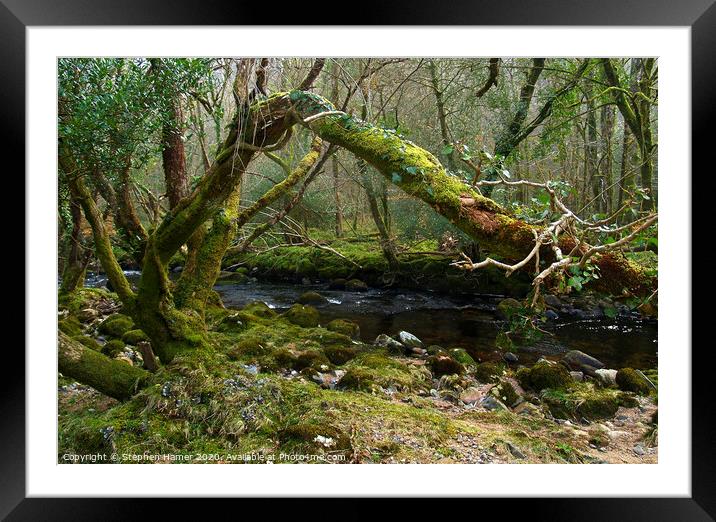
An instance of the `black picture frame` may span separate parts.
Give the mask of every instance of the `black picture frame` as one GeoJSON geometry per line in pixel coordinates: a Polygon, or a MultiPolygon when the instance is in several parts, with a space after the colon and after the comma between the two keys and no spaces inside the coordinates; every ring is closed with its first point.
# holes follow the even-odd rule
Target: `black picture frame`
{"type": "MultiPolygon", "coordinates": [[[[693,171],[707,176],[713,171],[714,107],[713,98],[716,91],[716,5],[713,0],[629,0],[544,0],[456,1],[446,5],[422,0],[380,2],[365,0],[350,15],[340,15],[336,4],[318,0],[307,3],[304,9],[285,8],[285,17],[267,12],[265,4],[242,2],[203,2],[183,0],[0,0],[0,65],[3,69],[0,84],[0,118],[2,158],[21,156],[15,172],[24,171],[24,157],[18,154],[25,146],[25,30],[27,26],[100,25],[252,25],[273,24],[340,25],[345,19],[356,25],[454,25],[691,26],[692,122],[692,149],[693,171]]],[[[692,496],[688,498],[486,499],[479,503],[510,504],[510,514],[525,511],[532,518],[555,520],[712,520],[716,515],[716,475],[714,468],[716,449],[712,384],[713,360],[712,349],[692,354],[692,496]]],[[[6,346],[2,393],[0,397],[0,437],[3,453],[0,463],[0,516],[13,520],[99,519],[104,520],[124,519],[147,514],[146,501],[133,499],[51,499],[25,498],[25,371],[25,360],[22,351],[6,346]]],[[[375,510],[348,500],[332,500],[320,507],[327,513],[336,512],[359,519],[375,510]],[[329,505],[341,501],[341,507],[329,505]]],[[[302,500],[295,499],[287,503],[270,501],[273,516],[303,511],[302,500]]],[[[163,513],[164,518],[186,508],[174,498],[163,513]]],[[[437,508],[415,498],[410,505],[425,514],[437,508]]],[[[244,509],[251,504],[242,499],[244,509]]],[[[212,500],[214,509],[222,507],[212,500]]]]}

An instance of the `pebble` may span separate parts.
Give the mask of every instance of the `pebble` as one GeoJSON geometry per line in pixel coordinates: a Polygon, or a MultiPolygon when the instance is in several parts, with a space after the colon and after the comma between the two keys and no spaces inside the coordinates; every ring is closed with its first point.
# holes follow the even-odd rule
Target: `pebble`
{"type": "Polygon", "coordinates": [[[507,352],[503,355],[503,359],[507,362],[513,364],[518,362],[519,361],[519,357],[515,354],[511,352],[507,352]]]}

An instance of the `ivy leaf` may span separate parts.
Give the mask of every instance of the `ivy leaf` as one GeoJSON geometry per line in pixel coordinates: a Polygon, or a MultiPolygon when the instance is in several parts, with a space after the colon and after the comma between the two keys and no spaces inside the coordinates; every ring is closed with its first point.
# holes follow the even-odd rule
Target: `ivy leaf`
{"type": "Polygon", "coordinates": [[[573,276],[569,278],[568,282],[568,286],[574,288],[578,291],[582,291],[582,284],[583,278],[579,276],[573,276]]]}
{"type": "Polygon", "coordinates": [[[442,154],[447,156],[448,155],[452,154],[454,150],[454,146],[451,144],[447,144],[443,147],[442,152],[442,154]]]}
{"type": "Polygon", "coordinates": [[[397,184],[401,182],[402,181],[402,177],[399,173],[393,172],[392,175],[392,182],[395,184],[397,184]]]}

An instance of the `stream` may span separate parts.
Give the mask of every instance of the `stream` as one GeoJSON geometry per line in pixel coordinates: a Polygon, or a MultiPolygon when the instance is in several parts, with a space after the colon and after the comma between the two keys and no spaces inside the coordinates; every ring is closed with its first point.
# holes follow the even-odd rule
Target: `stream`
{"type": "MultiPolygon", "coordinates": [[[[214,286],[227,308],[239,308],[252,301],[262,301],[279,312],[288,308],[306,291],[316,291],[328,299],[327,303],[315,307],[320,311],[322,325],[335,318],[349,319],[359,324],[362,342],[371,343],[380,334],[394,335],[404,329],[422,340],[426,346],[435,344],[446,348],[463,347],[477,360],[497,360],[500,356],[495,347],[495,339],[502,323],[495,316],[495,306],[504,297],[493,295],[456,296],[402,289],[370,289],[364,292],[352,292],[328,289],[328,284],[295,284],[260,281],[232,284],[224,283],[214,286]]],[[[541,356],[554,359],[571,349],[580,350],[604,362],[608,368],[631,367],[641,369],[656,368],[658,321],[634,318],[606,319],[560,319],[541,325],[546,332],[536,344],[516,351],[521,362],[533,363],[541,356]]],[[[102,275],[88,274],[86,286],[102,286],[107,281],[102,275]]],[[[138,278],[139,272],[126,271],[126,276],[134,283],[138,278]]]]}

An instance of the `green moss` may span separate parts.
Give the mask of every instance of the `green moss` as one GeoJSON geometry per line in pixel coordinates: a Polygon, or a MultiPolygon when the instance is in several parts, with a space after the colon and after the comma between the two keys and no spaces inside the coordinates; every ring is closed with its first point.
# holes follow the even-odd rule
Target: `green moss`
{"type": "Polygon", "coordinates": [[[520,397],[512,384],[508,380],[504,380],[491,389],[491,393],[497,398],[509,407],[513,407],[520,398],[520,397]]]}
{"type": "Polygon", "coordinates": [[[261,356],[269,354],[271,351],[259,338],[250,337],[241,340],[227,351],[227,355],[230,359],[235,360],[241,359],[242,357],[249,356],[261,356]]]}
{"type": "Polygon", "coordinates": [[[465,367],[475,367],[476,363],[473,358],[469,355],[465,349],[461,348],[453,348],[448,351],[450,356],[465,367]]]}
{"type": "Polygon", "coordinates": [[[136,346],[140,342],[145,341],[149,341],[148,336],[140,329],[133,329],[135,330],[130,330],[124,333],[122,340],[127,344],[136,346]]]}
{"type": "Polygon", "coordinates": [[[618,371],[616,377],[616,382],[619,388],[622,390],[636,393],[640,395],[649,395],[651,388],[646,380],[635,370],[631,368],[623,368],[618,371]]]}
{"type": "Polygon", "coordinates": [[[242,310],[247,313],[254,316],[261,318],[272,318],[277,316],[276,311],[270,308],[266,303],[258,301],[254,301],[246,305],[242,310]]]}
{"type": "Polygon", "coordinates": [[[620,405],[620,392],[603,388],[598,388],[588,383],[576,383],[569,390],[545,389],[540,396],[549,409],[553,416],[558,418],[579,420],[583,418],[591,421],[612,418],[616,413],[620,405]]]}
{"type": "Polygon", "coordinates": [[[324,354],[318,351],[307,351],[301,353],[298,355],[294,364],[294,369],[299,370],[299,371],[308,368],[319,370],[321,366],[330,366],[330,361],[324,354]]]}
{"type": "Polygon", "coordinates": [[[353,359],[358,355],[359,351],[357,348],[350,347],[328,346],[323,351],[326,356],[331,363],[337,365],[342,365],[353,359]]]}
{"type": "Polygon", "coordinates": [[[79,342],[86,347],[96,351],[101,351],[102,347],[99,342],[95,339],[89,336],[84,335],[74,336],[74,339],[79,342]]]}
{"type": "Polygon", "coordinates": [[[364,281],[357,279],[351,279],[346,282],[345,287],[346,291],[355,291],[353,292],[368,291],[368,286],[364,281]]]}
{"type": "Polygon", "coordinates": [[[327,324],[326,327],[329,331],[340,333],[357,340],[360,336],[360,329],[358,324],[352,321],[344,319],[334,319],[327,324]]]}
{"type": "Polygon", "coordinates": [[[233,333],[237,334],[243,332],[249,328],[251,322],[257,317],[242,311],[227,314],[223,316],[216,327],[217,331],[225,333],[233,333]]]}
{"type": "Polygon", "coordinates": [[[295,304],[287,311],[283,315],[286,319],[292,323],[302,327],[309,328],[318,326],[319,320],[319,313],[314,307],[295,304]]]}
{"type": "Polygon", "coordinates": [[[512,298],[507,298],[500,301],[497,306],[497,315],[503,319],[510,320],[514,316],[518,314],[522,311],[523,307],[522,303],[512,298]]]}
{"type": "Polygon", "coordinates": [[[518,372],[518,378],[521,385],[532,389],[536,391],[540,391],[544,389],[558,389],[563,388],[569,385],[573,382],[568,370],[560,364],[550,363],[546,361],[540,361],[527,371],[522,371],[518,372]]]}
{"type": "Polygon", "coordinates": [[[58,322],[58,329],[67,335],[73,337],[81,335],[82,331],[81,325],[79,321],[76,317],[70,316],[58,322]]]}
{"type": "Polygon", "coordinates": [[[339,387],[346,390],[365,391],[372,391],[377,385],[375,375],[367,369],[359,367],[348,369],[345,375],[339,380],[339,387]]]}
{"type": "Polygon", "coordinates": [[[280,438],[282,442],[287,443],[293,441],[297,441],[309,443],[314,446],[323,446],[322,440],[330,439],[327,447],[334,450],[346,450],[350,448],[350,440],[347,435],[334,427],[323,423],[308,423],[307,422],[290,425],[280,432],[280,438]]]}
{"type": "Polygon", "coordinates": [[[326,303],[328,301],[325,297],[314,291],[310,291],[304,293],[298,298],[296,302],[300,304],[309,305],[317,305],[326,303]]]}
{"type": "MultiPolygon", "coordinates": [[[[390,357],[385,352],[376,350],[361,353],[344,365],[345,370],[352,374],[347,383],[353,379],[357,380],[362,389],[369,388],[373,385],[385,388],[392,387],[401,390],[410,390],[415,391],[428,388],[431,378],[429,371],[423,366],[408,365],[390,357]],[[371,383],[364,386],[359,383],[371,383]]],[[[340,382],[344,381],[345,375],[340,382]]]]}
{"type": "Polygon", "coordinates": [[[118,339],[114,339],[109,341],[102,347],[101,352],[105,355],[111,358],[115,357],[124,351],[125,346],[124,342],[118,339]]]}
{"type": "Polygon", "coordinates": [[[474,369],[474,375],[477,380],[484,383],[496,382],[500,379],[504,372],[504,365],[493,362],[485,362],[477,365],[474,369]]]}
{"type": "Polygon", "coordinates": [[[106,318],[99,326],[99,331],[103,333],[114,337],[121,338],[125,333],[133,328],[134,323],[130,317],[122,314],[113,314],[106,318]]]}

